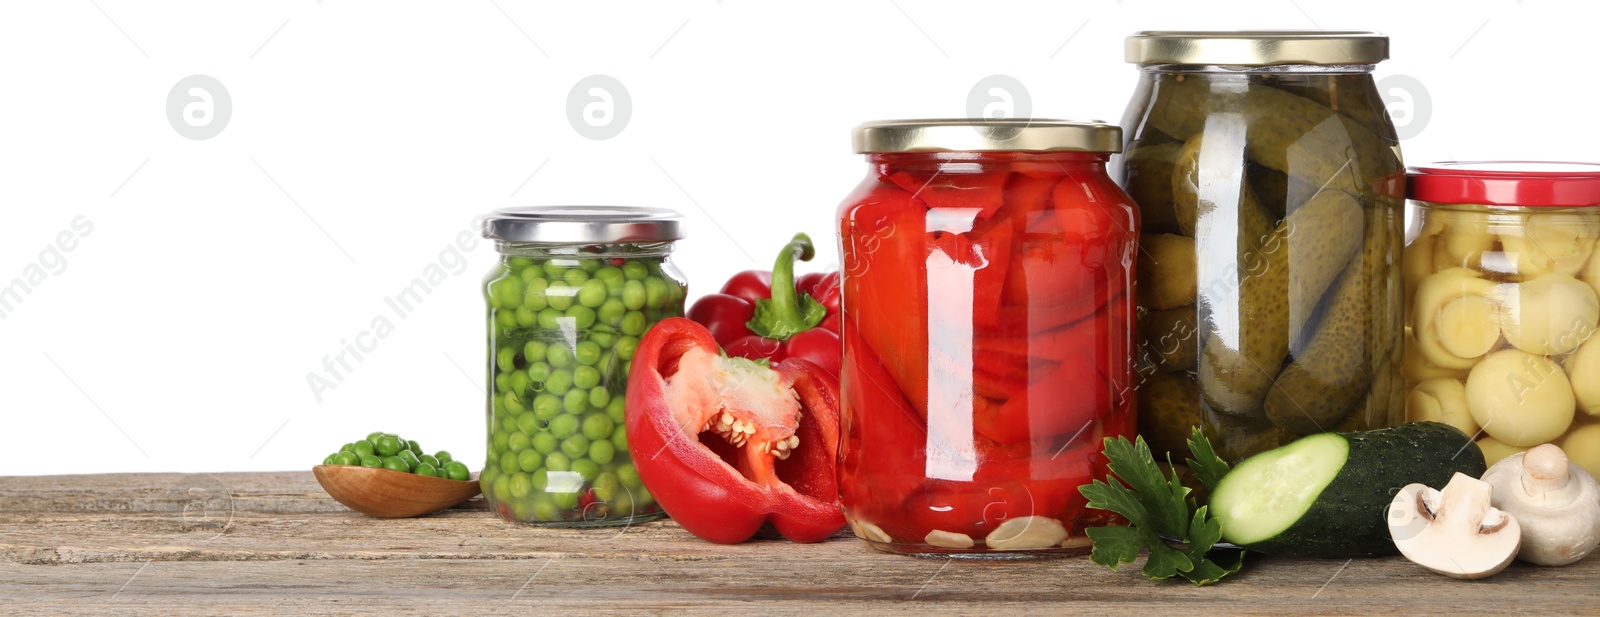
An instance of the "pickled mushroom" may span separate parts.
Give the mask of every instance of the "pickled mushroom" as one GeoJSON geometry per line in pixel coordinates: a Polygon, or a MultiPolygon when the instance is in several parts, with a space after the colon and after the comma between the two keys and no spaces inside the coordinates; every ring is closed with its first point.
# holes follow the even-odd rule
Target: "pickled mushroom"
{"type": "Polygon", "coordinates": [[[1524,283],[1508,285],[1504,300],[1506,312],[1503,330],[1507,340],[1519,349],[1530,353],[1542,355],[1559,355],[1571,352],[1591,336],[1600,320],[1600,299],[1592,288],[1567,274],[1544,274],[1524,283]]]}
{"type": "Polygon", "coordinates": [[[1456,427],[1468,435],[1476,435],[1480,428],[1468,407],[1465,386],[1461,381],[1451,378],[1437,378],[1424,381],[1413,387],[1406,402],[1406,422],[1433,421],[1441,422],[1456,427]]]}
{"type": "MultiPolygon", "coordinates": [[[[1574,353],[1566,359],[1564,368],[1571,381],[1578,408],[1591,416],[1600,416],[1600,343],[1593,339],[1583,345],[1574,353]]],[[[1595,445],[1600,449],[1600,442],[1595,445]]]]}
{"type": "Polygon", "coordinates": [[[1484,254],[1494,250],[1496,238],[1490,229],[1489,213],[1477,206],[1450,206],[1458,209],[1436,208],[1427,214],[1427,221],[1424,225],[1424,233],[1432,231],[1436,234],[1433,246],[1433,266],[1438,267],[1465,267],[1476,268],[1481,265],[1484,254]]]}
{"type": "Polygon", "coordinates": [[[1567,377],[1560,366],[1547,358],[1514,349],[1507,349],[1490,354],[1473,368],[1466,383],[1468,406],[1472,416],[1488,435],[1511,446],[1529,447],[1554,440],[1562,435],[1572,423],[1576,410],[1574,395],[1567,377]]]}
{"type": "Polygon", "coordinates": [[[1422,280],[1413,299],[1415,310],[1413,321],[1418,350],[1429,363],[1445,369],[1467,369],[1491,350],[1501,335],[1497,317],[1498,309],[1493,301],[1495,284],[1482,278],[1481,273],[1465,268],[1449,268],[1430,275],[1422,280]]]}
{"type": "Polygon", "coordinates": [[[1553,273],[1577,275],[1590,260],[1600,233],[1600,212],[1539,212],[1519,216],[1519,224],[1506,226],[1499,236],[1503,252],[1513,261],[1517,275],[1529,277],[1553,273]]]}

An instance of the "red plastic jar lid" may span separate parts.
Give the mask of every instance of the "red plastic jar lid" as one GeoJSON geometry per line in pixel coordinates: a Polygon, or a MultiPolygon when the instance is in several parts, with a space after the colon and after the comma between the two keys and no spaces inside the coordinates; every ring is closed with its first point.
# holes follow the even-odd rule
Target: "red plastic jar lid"
{"type": "Polygon", "coordinates": [[[1583,207],[1600,205],[1600,163],[1516,161],[1484,161],[1480,162],[1445,162],[1408,169],[1408,197],[1415,200],[1438,203],[1541,207],[1583,207]]]}

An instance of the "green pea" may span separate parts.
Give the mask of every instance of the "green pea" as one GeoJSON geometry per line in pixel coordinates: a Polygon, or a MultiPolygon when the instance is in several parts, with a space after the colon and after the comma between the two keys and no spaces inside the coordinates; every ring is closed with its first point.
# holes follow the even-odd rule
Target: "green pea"
{"type": "Polygon", "coordinates": [[[572,467],[572,471],[577,473],[586,481],[592,481],[600,472],[599,465],[593,461],[586,459],[573,460],[572,467]]]}
{"type": "Polygon", "coordinates": [[[545,263],[543,267],[548,275],[553,278],[561,278],[567,270],[576,265],[572,260],[568,260],[552,259],[545,263]]]}
{"type": "Polygon", "coordinates": [[[623,424],[625,417],[625,397],[618,396],[611,399],[606,408],[606,412],[609,418],[616,424],[623,424]]]}
{"type": "Polygon", "coordinates": [[[573,288],[578,288],[585,284],[590,278],[589,273],[581,269],[567,270],[563,275],[563,281],[573,288]]]}
{"type": "Polygon", "coordinates": [[[353,452],[354,443],[348,443],[341,446],[339,450],[335,453],[353,452]]]}
{"type": "Polygon", "coordinates": [[[526,281],[525,285],[526,289],[523,296],[523,305],[527,308],[536,311],[542,310],[548,306],[547,291],[549,284],[544,278],[533,278],[526,281]]]}
{"type": "Polygon", "coordinates": [[[544,392],[535,397],[531,415],[538,420],[546,422],[561,414],[563,410],[563,402],[562,398],[552,393],[544,392]]]}
{"type": "Polygon", "coordinates": [[[619,452],[627,452],[628,448],[628,442],[625,430],[616,430],[611,437],[611,442],[613,445],[615,450],[619,452]]]}
{"type": "Polygon", "coordinates": [[[548,454],[545,459],[545,466],[548,471],[570,471],[571,460],[564,453],[559,451],[548,454]]]}
{"type": "Polygon", "coordinates": [[[513,414],[507,413],[500,418],[500,429],[508,433],[520,430],[516,422],[517,418],[528,414],[513,414]]]}
{"type": "Polygon", "coordinates": [[[564,316],[563,312],[552,307],[540,311],[538,317],[538,324],[540,328],[547,330],[555,330],[559,329],[564,316]]]}
{"type": "Polygon", "coordinates": [[[553,372],[545,382],[545,389],[548,393],[560,396],[564,396],[571,388],[573,384],[573,373],[569,370],[558,370],[553,372]]]}
{"type": "Polygon", "coordinates": [[[498,393],[503,393],[510,390],[509,373],[498,373],[495,377],[495,386],[498,393]]]}
{"type": "Polygon", "coordinates": [[[589,440],[582,435],[572,435],[561,442],[561,452],[565,454],[572,459],[578,459],[587,455],[589,444],[589,440]]]}
{"type": "Polygon", "coordinates": [[[542,468],[530,473],[534,490],[542,494],[548,488],[549,480],[549,475],[547,470],[542,468]]]}
{"type": "Polygon", "coordinates": [[[597,386],[589,390],[589,402],[591,408],[602,409],[607,408],[611,399],[611,392],[602,386],[597,386]]]}
{"type": "Polygon", "coordinates": [[[518,456],[518,463],[520,468],[526,472],[531,472],[537,469],[542,465],[544,454],[541,453],[534,449],[528,449],[520,452],[518,456]]]}
{"type": "MultiPolygon", "coordinates": [[[[525,286],[535,280],[539,280],[544,274],[543,269],[532,264],[529,268],[522,270],[519,274],[520,278],[524,281],[525,286]]],[[[525,296],[525,303],[526,301],[526,294],[525,296]]]]}
{"type": "Polygon", "coordinates": [[[587,273],[592,273],[598,270],[603,264],[602,260],[598,259],[587,259],[580,262],[579,267],[587,273]]]}
{"type": "Polygon", "coordinates": [[[573,385],[578,388],[587,389],[595,387],[599,383],[600,377],[600,371],[593,366],[577,366],[573,372],[573,385]]]}
{"type": "Polygon", "coordinates": [[[585,330],[594,325],[596,317],[594,309],[581,305],[574,305],[566,310],[565,316],[571,319],[575,328],[581,330],[585,330]]]}
{"type": "Polygon", "coordinates": [[[375,449],[380,456],[387,458],[397,455],[404,447],[401,441],[396,437],[386,434],[379,437],[375,449]]]}
{"type": "Polygon", "coordinates": [[[614,344],[617,334],[610,326],[601,324],[590,330],[588,340],[598,345],[603,348],[609,348],[614,344]]]}
{"type": "Polygon", "coordinates": [[[516,414],[526,411],[524,406],[518,393],[514,391],[508,391],[503,397],[504,404],[508,412],[516,414]]]}
{"type": "Polygon", "coordinates": [[[641,486],[633,498],[636,507],[641,508],[647,507],[653,504],[654,500],[647,488],[641,486]]]}
{"type": "Polygon", "coordinates": [[[532,483],[528,474],[524,473],[516,473],[510,476],[510,492],[512,496],[519,499],[525,497],[532,492],[532,483]]]}
{"type": "Polygon", "coordinates": [[[600,307],[607,300],[607,292],[605,283],[599,280],[588,280],[582,284],[578,291],[577,298],[580,305],[590,308],[600,307]]]}
{"type": "Polygon", "coordinates": [[[518,325],[522,327],[531,327],[537,323],[537,311],[525,305],[517,308],[514,312],[518,325]]]}
{"type": "Polygon", "coordinates": [[[578,343],[574,346],[574,357],[577,363],[582,365],[593,366],[598,362],[602,354],[602,349],[598,344],[592,341],[585,340],[578,343]]]}
{"type": "Polygon", "coordinates": [[[621,300],[623,304],[627,309],[635,311],[641,309],[645,305],[646,297],[646,292],[643,283],[637,280],[629,280],[624,286],[621,300]]]}
{"type": "Polygon", "coordinates": [[[470,479],[470,471],[466,465],[458,461],[451,461],[444,464],[444,476],[451,480],[460,481],[466,481],[470,479]]]}
{"type": "Polygon", "coordinates": [[[504,503],[510,502],[512,498],[510,490],[510,482],[506,480],[493,483],[493,488],[494,498],[497,502],[504,503]]]}
{"type": "Polygon", "coordinates": [[[509,433],[496,431],[492,438],[493,444],[492,450],[497,453],[504,452],[509,450],[509,433]]]}
{"type": "Polygon", "coordinates": [[[628,309],[620,299],[608,299],[601,304],[597,310],[597,315],[599,322],[613,326],[618,325],[628,309]]]}
{"type": "Polygon", "coordinates": [[[422,455],[418,457],[419,461],[419,465],[426,464],[432,466],[437,470],[442,464],[437,458],[431,455],[422,455]]]}
{"type": "Polygon", "coordinates": [[[419,457],[413,452],[409,450],[402,450],[395,456],[406,463],[408,470],[414,470],[416,466],[420,463],[419,457]]]}
{"type": "Polygon", "coordinates": [[[408,449],[416,455],[420,455],[424,453],[417,441],[413,440],[405,441],[406,445],[406,449],[408,449]]]}
{"type": "Polygon", "coordinates": [[[626,279],[633,280],[641,280],[645,278],[649,275],[649,270],[643,263],[636,261],[629,261],[622,266],[623,273],[626,279]]]}
{"type": "Polygon", "coordinates": [[[628,490],[615,491],[611,501],[613,516],[620,517],[632,516],[635,512],[632,501],[631,494],[628,490]]]}
{"type": "Polygon", "coordinates": [[[519,257],[513,257],[507,261],[511,269],[518,271],[522,270],[532,264],[532,260],[525,257],[517,256],[519,257]]]}
{"type": "Polygon", "coordinates": [[[339,452],[333,456],[334,462],[331,464],[351,466],[359,465],[361,461],[361,457],[353,452],[339,452]]]}
{"type": "Polygon", "coordinates": [[[549,428],[551,434],[560,439],[564,439],[577,433],[580,428],[580,421],[578,417],[573,415],[561,415],[551,420],[549,428]]]}
{"type": "Polygon", "coordinates": [[[501,472],[493,460],[489,460],[480,475],[480,481],[485,487],[485,492],[488,492],[487,486],[495,483],[499,479],[501,472]]]}
{"type": "Polygon", "coordinates": [[[631,463],[625,463],[616,470],[619,478],[623,484],[631,489],[637,489],[643,486],[635,468],[631,463]]]}
{"type": "Polygon", "coordinates": [[[614,347],[619,358],[625,361],[631,361],[639,343],[639,339],[635,336],[630,335],[619,337],[614,347]]]}
{"type": "Polygon", "coordinates": [[[371,433],[364,439],[375,446],[378,438],[385,434],[380,431],[371,433]]]}
{"type": "Polygon", "coordinates": [[[497,353],[496,360],[498,368],[503,372],[510,372],[515,370],[516,349],[508,346],[499,349],[497,353]]]}
{"type": "MultiPolygon", "coordinates": [[[[609,493],[613,493],[621,487],[620,480],[615,472],[611,471],[603,471],[596,476],[592,483],[592,487],[598,491],[605,491],[609,493]]],[[[601,500],[604,501],[609,501],[609,497],[601,500]]]]}
{"type": "Polygon", "coordinates": [[[495,318],[497,324],[506,329],[510,329],[518,327],[514,311],[510,309],[495,310],[495,318]]]}
{"type": "Polygon", "coordinates": [[[522,371],[508,373],[510,376],[510,391],[521,393],[526,392],[531,380],[526,372],[522,371]]]}
{"type": "Polygon", "coordinates": [[[446,465],[454,460],[452,455],[447,451],[441,450],[434,454],[435,459],[440,462],[441,469],[446,465]]]}
{"type": "Polygon", "coordinates": [[[625,277],[621,269],[617,267],[608,265],[598,269],[593,275],[593,278],[604,282],[608,288],[613,284],[620,286],[623,284],[625,277]]]}
{"type": "MultiPolygon", "coordinates": [[[[530,382],[537,382],[541,384],[535,388],[536,391],[542,389],[542,382],[547,379],[552,369],[551,365],[547,361],[539,360],[528,365],[526,373],[530,379],[530,382]]],[[[544,358],[544,354],[537,356],[527,356],[531,358],[536,357],[544,358]]]]}
{"type": "Polygon", "coordinates": [[[646,305],[655,308],[661,308],[668,300],[669,294],[667,286],[661,279],[655,278],[651,278],[644,281],[646,296],[646,305]]]}
{"type": "Polygon", "coordinates": [[[576,293],[576,289],[562,282],[554,282],[547,287],[546,294],[549,308],[555,309],[559,311],[563,311],[572,306],[576,293]]]}
{"type": "Polygon", "coordinates": [[[560,446],[560,440],[548,432],[542,431],[534,434],[532,438],[533,450],[537,450],[540,453],[546,455],[557,450],[560,446]]]}
{"type": "Polygon", "coordinates": [[[563,409],[567,414],[580,415],[587,411],[588,405],[588,390],[574,388],[568,391],[563,400],[563,409]]]}
{"type": "Polygon", "coordinates": [[[551,366],[555,368],[562,369],[570,368],[576,361],[573,350],[565,345],[558,344],[549,346],[546,354],[546,358],[551,366]]]}
{"type": "Polygon", "coordinates": [[[593,413],[584,417],[582,423],[582,434],[589,439],[594,440],[604,439],[610,436],[615,426],[612,420],[606,415],[602,413],[593,413]]]}
{"type": "Polygon", "coordinates": [[[374,454],[375,449],[372,443],[365,440],[364,440],[353,443],[351,451],[355,453],[359,457],[364,457],[374,454]]]}
{"type": "Polygon", "coordinates": [[[543,423],[537,415],[538,402],[536,397],[535,402],[535,411],[515,416],[515,420],[516,430],[531,436],[542,429],[543,423]]]}
{"type": "Polygon", "coordinates": [[[558,509],[572,509],[576,508],[577,503],[579,496],[577,493],[556,493],[552,495],[554,504],[558,509]]]}
{"type": "Polygon", "coordinates": [[[411,469],[410,465],[403,459],[398,456],[390,456],[384,460],[384,468],[389,470],[409,473],[411,469]]]}
{"type": "Polygon", "coordinates": [[[360,456],[360,465],[364,467],[375,468],[384,468],[384,460],[380,457],[374,454],[360,456]]]}
{"type": "Polygon", "coordinates": [[[614,444],[607,440],[602,439],[590,442],[588,453],[588,459],[595,463],[603,465],[611,462],[614,458],[616,450],[614,444]]]}
{"type": "Polygon", "coordinates": [[[321,465],[335,465],[337,460],[338,453],[327,455],[321,465]]]}
{"type": "Polygon", "coordinates": [[[437,467],[434,465],[426,462],[422,462],[417,465],[413,472],[417,475],[431,477],[439,477],[439,473],[437,467]]]}
{"type": "Polygon", "coordinates": [[[519,452],[508,451],[501,454],[499,461],[500,471],[505,474],[511,474],[516,473],[520,470],[519,457],[519,452]]]}
{"type": "Polygon", "coordinates": [[[543,359],[546,354],[548,346],[546,342],[537,339],[528,341],[523,348],[523,357],[529,361],[537,361],[543,359]]]}
{"type": "Polygon", "coordinates": [[[494,300],[500,304],[497,308],[514,309],[522,305],[524,290],[523,282],[520,277],[504,277],[496,280],[490,284],[490,293],[494,300]]]}
{"type": "MultiPolygon", "coordinates": [[[[618,329],[625,335],[634,336],[642,335],[646,329],[648,323],[644,314],[637,311],[631,311],[625,315],[618,329]]],[[[631,359],[631,352],[629,355],[631,359]]]]}
{"type": "Polygon", "coordinates": [[[510,452],[520,452],[527,449],[531,446],[531,439],[528,434],[520,432],[512,432],[507,439],[510,452]]]}

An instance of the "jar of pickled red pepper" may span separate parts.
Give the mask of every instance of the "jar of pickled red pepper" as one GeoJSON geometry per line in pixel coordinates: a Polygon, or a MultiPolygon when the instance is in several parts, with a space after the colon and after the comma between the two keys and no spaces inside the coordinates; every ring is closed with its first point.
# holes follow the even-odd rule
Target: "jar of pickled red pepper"
{"type": "Polygon", "coordinates": [[[1407,301],[1405,377],[1407,419],[1444,421],[1475,437],[1489,464],[1546,442],[1559,445],[1573,462],[1600,476],[1600,337],[1595,336],[1600,309],[1600,164],[1521,162],[1451,162],[1410,169],[1411,226],[1404,256],[1404,284],[1407,301]]]}
{"type": "Polygon", "coordinates": [[[1122,121],[1129,140],[1121,160],[1123,184],[1139,204],[1145,225],[1139,271],[1140,431],[1160,459],[1186,460],[1190,427],[1200,425],[1220,456],[1233,462],[1315,432],[1379,429],[1402,421],[1400,280],[1396,269],[1403,242],[1404,171],[1395,130],[1371,73],[1388,55],[1388,38],[1374,32],[1248,31],[1240,32],[1143,32],[1126,39],[1126,59],[1139,66],[1140,80],[1122,121]]]}
{"type": "Polygon", "coordinates": [[[1132,201],[1106,174],[1107,159],[1121,148],[1120,128],[1110,124],[1018,119],[885,121],[865,124],[854,131],[855,150],[866,155],[870,172],[839,210],[843,276],[843,329],[841,498],[851,529],[876,549],[909,554],[994,557],[1088,551],[1085,528],[1105,524],[1106,512],[1087,509],[1078,487],[1106,474],[1102,439],[1133,434],[1133,282],[1139,217],[1132,201]]]}
{"type": "Polygon", "coordinates": [[[674,242],[684,237],[680,216],[671,210],[633,207],[575,206],[504,209],[490,213],[484,223],[484,236],[494,240],[501,259],[485,280],[488,324],[488,457],[479,480],[490,507],[508,521],[566,526],[625,525],[654,519],[664,515],[642,484],[629,455],[624,425],[625,387],[633,354],[644,332],[662,318],[683,316],[686,280],[668,259],[674,242]]]}

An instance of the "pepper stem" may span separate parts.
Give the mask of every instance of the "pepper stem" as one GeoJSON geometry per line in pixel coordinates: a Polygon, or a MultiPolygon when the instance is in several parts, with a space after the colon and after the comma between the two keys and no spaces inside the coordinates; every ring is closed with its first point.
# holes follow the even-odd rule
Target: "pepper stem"
{"type": "Polygon", "coordinates": [[[826,315],[826,308],[811,296],[797,291],[794,278],[795,260],[808,261],[815,256],[814,244],[807,234],[798,232],[779,254],[772,270],[770,298],[757,300],[752,318],[746,325],[752,333],[767,338],[783,341],[794,335],[816,326],[826,315]]]}

